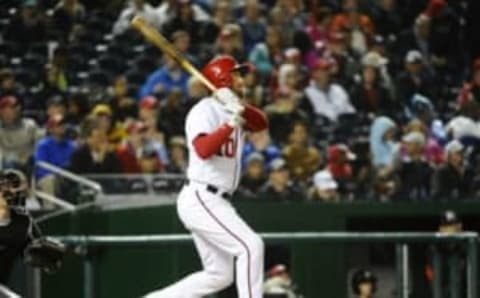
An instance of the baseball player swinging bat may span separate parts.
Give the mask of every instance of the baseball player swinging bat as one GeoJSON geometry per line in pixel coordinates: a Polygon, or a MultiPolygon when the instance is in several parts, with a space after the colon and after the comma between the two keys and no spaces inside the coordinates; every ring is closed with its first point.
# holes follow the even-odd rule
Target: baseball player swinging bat
{"type": "Polygon", "coordinates": [[[239,184],[241,169],[242,151],[246,132],[257,132],[267,128],[268,124],[265,114],[260,110],[242,102],[238,96],[246,86],[240,70],[248,66],[240,64],[231,56],[218,56],[205,65],[201,73],[194,68],[177,50],[156,31],[139,18],[135,18],[131,23],[153,43],[172,57],[194,76],[198,78],[214,93],[202,99],[190,110],[186,118],[185,129],[189,154],[186,182],[178,196],[177,203],[177,212],[182,223],[191,233],[204,269],[191,274],[170,286],[147,294],[144,298],[199,298],[213,294],[229,286],[236,277],[238,298],[262,298],[264,251],[263,241],[238,214],[229,200],[239,184]]]}

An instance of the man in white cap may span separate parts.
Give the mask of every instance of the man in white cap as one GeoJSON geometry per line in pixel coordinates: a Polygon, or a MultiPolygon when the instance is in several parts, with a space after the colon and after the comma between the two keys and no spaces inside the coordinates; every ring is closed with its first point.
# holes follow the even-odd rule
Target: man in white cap
{"type": "Polygon", "coordinates": [[[402,158],[397,168],[397,174],[400,181],[400,189],[398,195],[399,199],[404,200],[426,200],[430,198],[430,182],[432,173],[432,169],[424,157],[424,151],[426,140],[425,135],[417,131],[413,131],[406,134],[402,137],[402,141],[405,154],[402,158]]]}
{"type": "Polygon", "coordinates": [[[432,96],[434,92],[431,75],[428,72],[425,65],[425,58],[419,50],[409,50],[404,58],[404,70],[397,77],[395,83],[395,88],[397,95],[397,100],[401,103],[407,103],[414,94],[418,93],[427,96],[432,96]]]}
{"type": "Polygon", "coordinates": [[[338,186],[337,183],[329,171],[325,169],[318,172],[314,175],[313,180],[313,186],[309,192],[309,198],[312,200],[316,200],[326,202],[333,202],[339,200],[339,196],[337,190],[338,186]]]}
{"type": "Polygon", "coordinates": [[[453,140],[445,146],[446,164],[437,169],[432,180],[432,197],[440,199],[466,199],[470,195],[471,195],[473,183],[472,179],[474,175],[471,170],[466,164],[464,158],[464,146],[457,140],[453,140]]]}

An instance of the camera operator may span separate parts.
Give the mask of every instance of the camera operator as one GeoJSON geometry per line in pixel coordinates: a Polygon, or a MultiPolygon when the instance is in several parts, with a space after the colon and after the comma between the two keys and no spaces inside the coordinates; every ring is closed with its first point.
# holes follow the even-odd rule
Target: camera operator
{"type": "Polygon", "coordinates": [[[11,271],[15,261],[19,257],[21,257],[25,249],[33,237],[32,232],[32,220],[25,210],[25,202],[27,191],[27,181],[23,173],[16,170],[7,170],[0,174],[0,265],[0,284],[5,284],[8,280],[11,271]]]}
{"type": "Polygon", "coordinates": [[[26,184],[26,180],[21,172],[14,170],[8,170],[1,174],[0,181],[0,263],[7,266],[0,266],[0,283],[4,283],[7,279],[11,270],[12,265],[16,258],[20,256],[32,237],[32,223],[30,218],[26,213],[24,208],[27,188],[26,184]]]}
{"type": "Polygon", "coordinates": [[[41,232],[33,219],[26,210],[25,205],[28,194],[28,184],[26,176],[20,171],[12,169],[8,169],[0,174],[0,279],[0,294],[5,290],[1,285],[7,283],[15,261],[19,258],[23,258],[26,263],[34,267],[39,267],[48,272],[54,272],[60,267],[65,248],[62,244],[41,236],[41,232]]]}

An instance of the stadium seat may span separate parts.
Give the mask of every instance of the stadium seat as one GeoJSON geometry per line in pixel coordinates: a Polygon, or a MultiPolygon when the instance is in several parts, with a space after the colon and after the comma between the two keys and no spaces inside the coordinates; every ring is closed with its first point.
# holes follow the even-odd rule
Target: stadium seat
{"type": "Polygon", "coordinates": [[[108,72],[100,69],[96,69],[90,72],[89,73],[88,80],[88,84],[92,86],[107,86],[111,83],[112,77],[112,75],[108,72]]]}
{"type": "Polygon", "coordinates": [[[24,68],[18,68],[14,70],[15,76],[16,81],[25,87],[30,87],[39,83],[40,79],[37,73],[34,73],[28,69],[24,68]]]}

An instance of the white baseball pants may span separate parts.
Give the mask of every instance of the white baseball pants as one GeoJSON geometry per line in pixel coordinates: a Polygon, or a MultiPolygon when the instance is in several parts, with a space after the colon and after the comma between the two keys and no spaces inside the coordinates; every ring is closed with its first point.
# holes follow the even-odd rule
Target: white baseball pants
{"type": "Polygon", "coordinates": [[[200,298],[217,292],[227,287],[234,281],[234,261],[236,257],[236,276],[238,298],[261,298],[264,267],[264,245],[262,240],[239,216],[230,202],[206,190],[206,185],[192,182],[188,185],[184,186],[178,197],[177,208],[179,216],[186,228],[191,231],[195,244],[203,265],[203,270],[189,275],[171,286],[148,294],[145,298],[200,298]]]}

